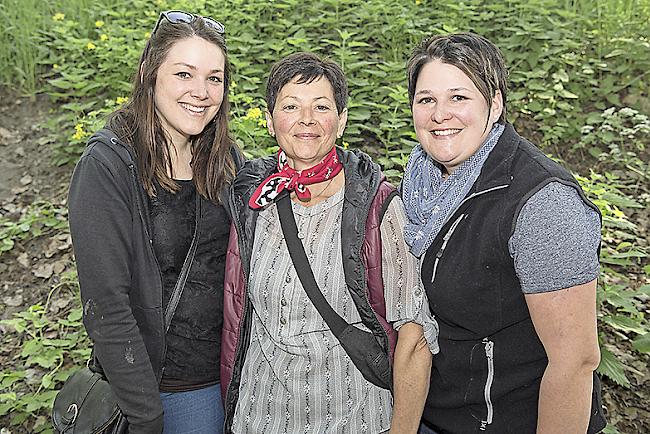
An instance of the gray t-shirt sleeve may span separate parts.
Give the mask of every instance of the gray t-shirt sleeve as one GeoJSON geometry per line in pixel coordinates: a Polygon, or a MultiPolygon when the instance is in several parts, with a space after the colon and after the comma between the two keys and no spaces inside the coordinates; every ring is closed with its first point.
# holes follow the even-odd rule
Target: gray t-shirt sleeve
{"type": "Polygon", "coordinates": [[[600,242],[600,219],[596,211],[584,203],[576,189],[558,182],[551,182],[528,199],[522,208],[516,222],[515,229],[509,241],[509,252],[514,261],[515,270],[521,284],[522,290],[525,294],[547,292],[566,288],[589,282],[597,278],[599,272],[598,249],[600,242]]]}

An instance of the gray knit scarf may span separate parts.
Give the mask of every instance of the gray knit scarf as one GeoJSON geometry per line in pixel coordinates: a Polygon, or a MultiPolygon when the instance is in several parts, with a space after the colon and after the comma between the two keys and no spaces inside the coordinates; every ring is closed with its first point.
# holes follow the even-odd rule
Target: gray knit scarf
{"type": "Polygon", "coordinates": [[[443,179],[440,164],[434,161],[424,150],[420,144],[415,146],[409,158],[402,183],[402,197],[408,221],[404,229],[405,239],[411,251],[415,256],[420,257],[425,253],[449,218],[457,209],[479,176],[482,167],[490,152],[495,146],[505,127],[501,124],[495,123],[485,141],[475,154],[471,156],[457,167],[446,180],[443,179]]]}

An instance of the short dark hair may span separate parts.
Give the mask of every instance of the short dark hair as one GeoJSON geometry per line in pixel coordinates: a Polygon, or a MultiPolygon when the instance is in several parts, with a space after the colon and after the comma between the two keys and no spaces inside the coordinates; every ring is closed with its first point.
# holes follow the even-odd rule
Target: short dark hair
{"type": "Polygon", "coordinates": [[[271,69],[267,83],[266,98],[268,112],[272,113],[274,109],[278,93],[287,84],[298,77],[297,83],[301,84],[306,83],[310,83],[324,76],[329,82],[333,88],[335,101],[339,115],[347,106],[348,89],[345,77],[343,72],[339,65],[332,61],[323,59],[312,53],[301,52],[289,55],[276,62],[271,69]]]}
{"type": "Polygon", "coordinates": [[[498,122],[504,123],[506,119],[506,101],[508,72],[501,51],[494,44],[484,37],[471,33],[459,33],[447,35],[438,35],[424,39],[413,51],[408,63],[408,89],[410,104],[413,104],[416,84],[421,69],[428,63],[435,60],[457,67],[468,76],[483,96],[490,111],[492,99],[498,89],[501,93],[503,102],[503,109],[498,122]]]}

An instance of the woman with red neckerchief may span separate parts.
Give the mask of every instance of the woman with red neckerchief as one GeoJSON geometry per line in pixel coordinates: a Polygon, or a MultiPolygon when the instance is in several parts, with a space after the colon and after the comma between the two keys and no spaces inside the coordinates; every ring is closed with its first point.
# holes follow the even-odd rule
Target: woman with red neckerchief
{"type": "Polygon", "coordinates": [[[432,350],[436,351],[436,323],[421,319],[423,296],[416,260],[409,253],[402,234],[405,217],[402,204],[393,187],[386,182],[377,164],[362,152],[336,148],[336,139],[342,136],[347,120],[347,86],[340,66],[304,52],[285,57],[273,66],[268,80],[266,117],[269,133],[277,139],[280,149],[277,155],[247,162],[238,174],[229,192],[235,230],[231,232],[226,269],[221,371],[225,413],[225,433],[332,432],[416,432],[426,396],[432,350]],[[328,305],[347,323],[368,334],[381,349],[376,359],[384,361],[389,380],[378,381],[348,353],[360,352],[365,357],[361,344],[343,347],[339,335],[330,328],[305,291],[308,286],[317,286],[328,305]],[[293,266],[295,246],[285,234],[278,209],[295,219],[295,230],[309,265],[293,266]],[[305,268],[311,268],[316,285],[303,285],[305,268]]]}

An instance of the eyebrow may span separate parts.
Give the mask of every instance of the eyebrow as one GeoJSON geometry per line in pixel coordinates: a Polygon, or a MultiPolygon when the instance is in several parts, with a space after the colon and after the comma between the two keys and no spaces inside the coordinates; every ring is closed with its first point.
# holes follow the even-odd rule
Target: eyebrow
{"type": "MultiPolygon", "coordinates": [[[[470,90],[464,87],[458,87],[454,88],[451,88],[446,91],[450,92],[466,91],[470,91],[470,90]]],[[[430,94],[432,93],[431,90],[427,89],[423,89],[416,92],[415,95],[426,94],[430,94]]]]}
{"type": "MultiPolygon", "coordinates": [[[[297,96],[293,95],[288,95],[281,98],[282,100],[287,99],[292,99],[299,100],[302,99],[297,96]]],[[[324,96],[320,96],[315,98],[311,101],[317,101],[323,99],[327,100],[328,101],[334,101],[329,98],[330,97],[324,96]]]]}
{"type": "MultiPolygon", "coordinates": [[[[173,64],[176,66],[183,66],[188,68],[192,70],[197,70],[197,67],[193,65],[183,62],[177,62],[173,64]]],[[[222,72],[224,71],[220,69],[214,69],[210,71],[211,73],[222,72]]]]}

